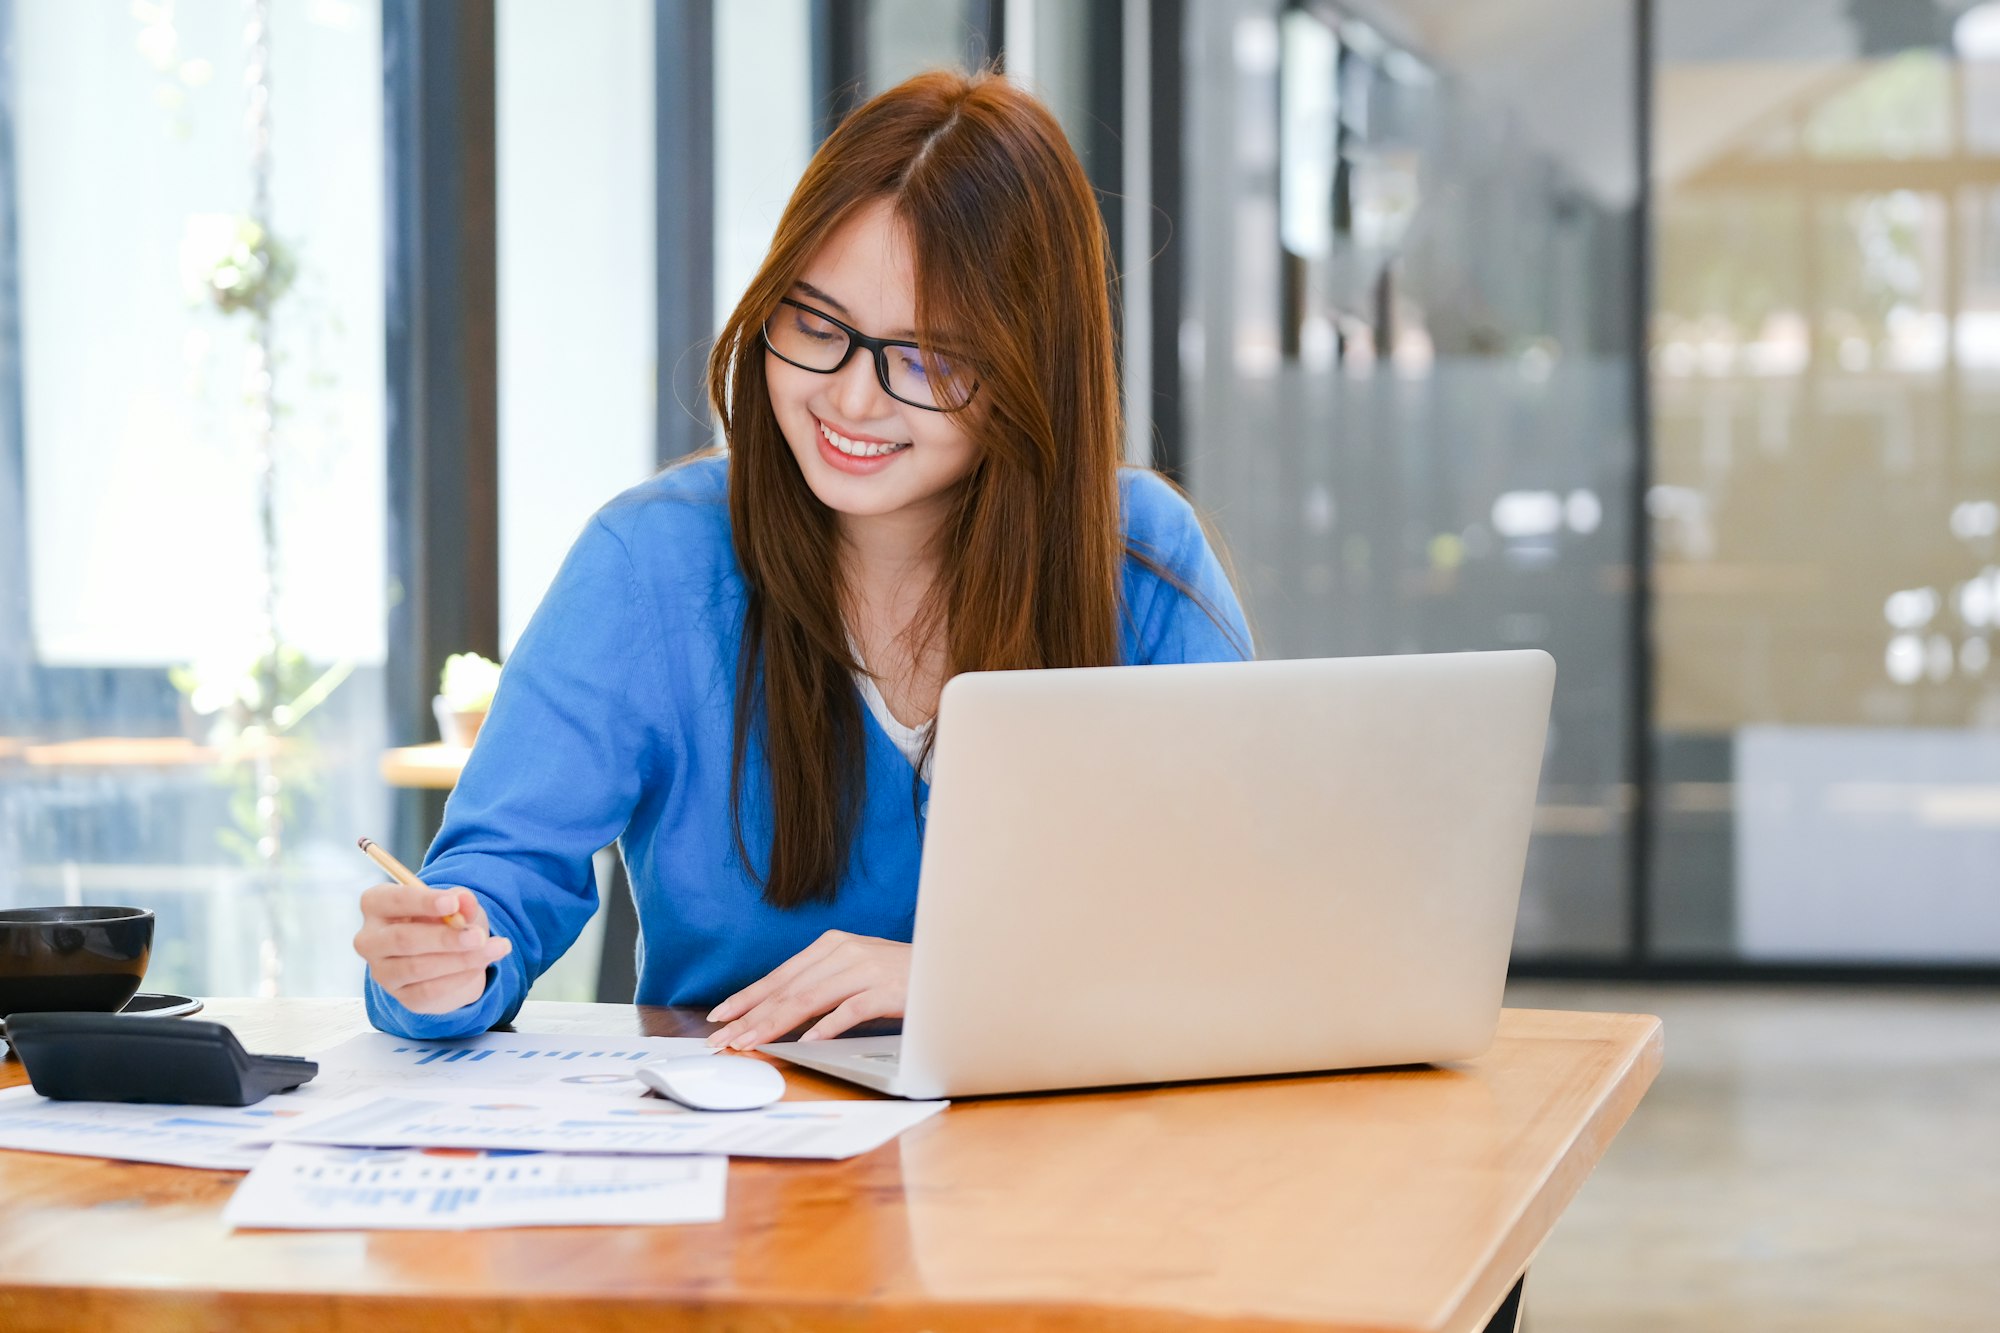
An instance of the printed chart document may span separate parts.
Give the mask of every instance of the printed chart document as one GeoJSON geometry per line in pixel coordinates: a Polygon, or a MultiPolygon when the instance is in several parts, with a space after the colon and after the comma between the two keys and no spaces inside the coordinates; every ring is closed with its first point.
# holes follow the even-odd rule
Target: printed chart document
{"type": "Polygon", "coordinates": [[[237,1189],[222,1214],[227,1225],[240,1228],[323,1229],[475,1229],[519,1226],[656,1225],[721,1221],[724,1215],[727,1160],[720,1157],[629,1158],[539,1153],[353,1149],[282,1143],[273,1146],[237,1189]]]}
{"type": "Polygon", "coordinates": [[[256,1164],[281,1123],[360,1092],[384,1089],[446,1089],[471,1085],[629,1101],[647,1092],[631,1071],[647,1060],[706,1052],[706,1042],[695,1038],[601,1037],[490,1032],[455,1041],[416,1041],[378,1033],[363,1034],[313,1057],[320,1065],[320,1075],[296,1090],[272,1096],[249,1108],[58,1101],[43,1098],[28,1086],[0,1091],[0,1147],[212,1169],[247,1170],[256,1164]]]}
{"type": "Polygon", "coordinates": [[[318,1100],[381,1088],[410,1089],[420,1084],[425,1092],[453,1087],[536,1089],[621,1098],[637,1097],[647,1091],[632,1072],[645,1061],[709,1052],[701,1038],[607,1037],[487,1032],[466,1039],[421,1041],[377,1033],[365,1033],[313,1056],[321,1068],[318,1077],[302,1089],[318,1100]]]}
{"type": "Polygon", "coordinates": [[[398,1092],[354,1097],[314,1115],[287,1122],[280,1132],[281,1141],[366,1146],[417,1146],[526,1149],[586,1153],[667,1154],[708,1153],[775,1158],[842,1159],[870,1151],[947,1107],[945,1102],[873,1101],[779,1102],[757,1111],[695,1112],[658,1098],[628,1098],[617,1102],[570,1095],[404,1085],[398,1092]]]}
{"type": "Polygon", "coordinates": [[[245,1145],[247,1140],[274,1138],[276,1124],[301,1114],[305,1106],[277,1095],[249,1108],[59,1101],[43,1098],[28,1085],[0,1091],[0,1147],[211,1169],[246,1170],[258,1163],[263,1149],[245,1145]]]}

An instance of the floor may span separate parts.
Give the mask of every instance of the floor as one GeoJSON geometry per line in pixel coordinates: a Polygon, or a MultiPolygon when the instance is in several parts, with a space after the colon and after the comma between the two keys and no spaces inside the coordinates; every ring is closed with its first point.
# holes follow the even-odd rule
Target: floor
{"type": "Polygon", "coordinates": [[[1659,1077],[1530,1269],[1524,1327],[1534,1333],[1686,1333],[1732,1330],[1778,1333],[1993,1333],[2000,1328],[2000,990],[1611,985],[1534,982],[1509,987],[1510,1006],[1649,1012],[1665,1020],[1666,1058],[1659,1077]]]}

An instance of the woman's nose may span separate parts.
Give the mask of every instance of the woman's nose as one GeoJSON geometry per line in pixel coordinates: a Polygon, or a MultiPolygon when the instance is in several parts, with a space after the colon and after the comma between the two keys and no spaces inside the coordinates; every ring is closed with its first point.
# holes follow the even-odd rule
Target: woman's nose
{"type": "Polygon", "coordinates": [[[830,396],[835,407],[848,422],[855,424],[877,420],[891,412],[893,402],[882,389],[873,356],[858,348],[846,365],[836,372],[830,396]]]}

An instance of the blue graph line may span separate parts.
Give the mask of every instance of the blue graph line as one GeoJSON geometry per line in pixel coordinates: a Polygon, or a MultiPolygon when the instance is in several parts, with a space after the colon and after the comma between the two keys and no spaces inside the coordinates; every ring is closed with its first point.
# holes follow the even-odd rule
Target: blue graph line
{"type": "Polygon", "coordinates": [[[441,1063],[484,1061],[496,1055],[507,1055],[530,1062],[540,1059],[551,1059],[565,1062],[580,1059],[618,1059],[634,1062],[642,1062],[653,1057],[655,1052],[622,1050],[568,1051],[538,1048],[493,1048],[474,1050],[464,1047],[407,1046],[391,1047],[392,1054],[418,1056],[414,1063],[419,1066],[441,1063]]]}

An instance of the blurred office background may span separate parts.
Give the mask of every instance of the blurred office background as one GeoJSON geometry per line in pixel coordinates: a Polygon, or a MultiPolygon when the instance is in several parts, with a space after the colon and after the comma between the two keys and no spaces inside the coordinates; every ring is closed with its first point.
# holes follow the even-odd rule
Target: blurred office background
{"type": "Polygon", "coordinates": [[[708,338],[743,286],[815,141],[854,99],[931,64],[1003,60],[1060,113],[1099,187],[1120,270],[1132,454],[1181,478],[1226,537],[1267,656],[1543,646],[1561,662],[1555,722],[1518,934],[1520,970],[1621,975],[2000,970],[2000,207],[2000,6],[1948,0],[1327,0],[605,0],[581,7],[522,0],[0,0],[0,899],[132,901],[164,909],[158,983],[199,991],[352,989],[345,943],[364,830],[418,858],[439,800],[383,781],[384,749],[435,739],[429,701],[445,653],[506,653],[583,519],[605,498],[711,436],[698,381],[708,338]]]}
{"type": "MultiPolygon", "coordinates": [[[[1545,647],[1562,669],[1516,945],[1517,977],[1756,981],[2000,982],[2000,43],[2000,3],[1989,0],[287,0],[283,0],[0,0],[0,906],[86,900],[159,909],[155,989],[352,994],[360,832],[418,861],[442,798],[384,779],[385,752],[436,740],[430,700],[446,653],[506,655],[583,520],[602,500],[712,437],[699,385],[708,339],[743,287],[813,146],[847,106],[923,67],[996,58],[1057,110],[1098,187],[1118,266],[1132,457],[1177,476],[1224,534],[1266,656],[1545,647]]],[[[629,996],[629,945],[600,925],[539,994],[629,996]]],[[[1788,1067],[1780,1019],[1721,1076],[1788,1067]]],[[[1939,1085],[1940,1105],[1994,1107],[1992,1083],[1939,1085]]]]}

